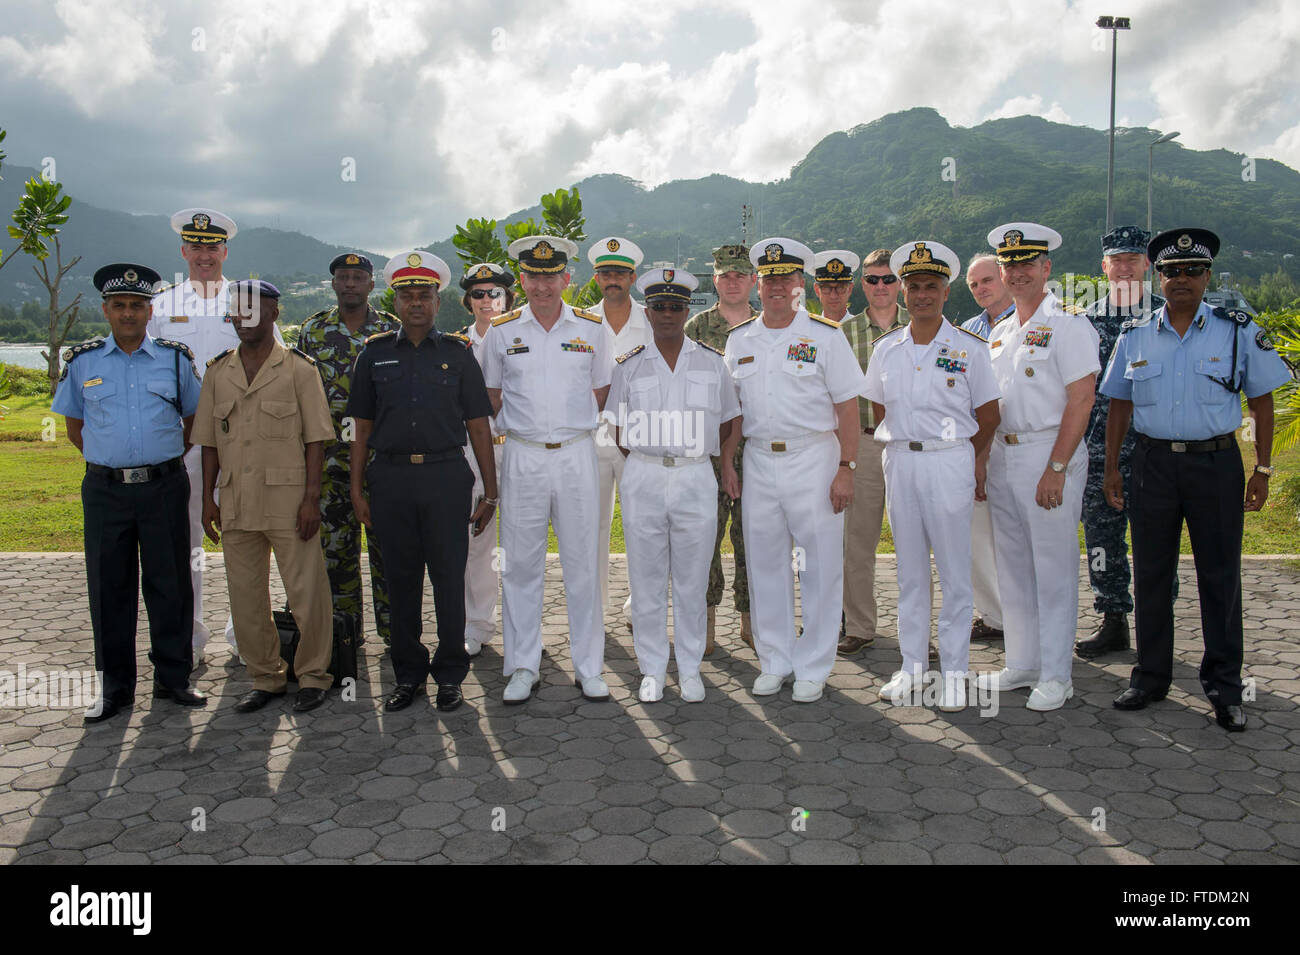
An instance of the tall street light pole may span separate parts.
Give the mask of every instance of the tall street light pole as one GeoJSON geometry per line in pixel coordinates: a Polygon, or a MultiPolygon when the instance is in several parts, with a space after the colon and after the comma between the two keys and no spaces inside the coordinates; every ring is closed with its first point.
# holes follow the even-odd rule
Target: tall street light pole
{"type": "Polygon", "coordinates": [[[1181,134],[1177,131],[1173,131],[1158,138],[1149,144],[1149,157],[1148,172],[1147,233],[1152,232],[1152,192],[1153,170],[1153,154],[1155,145],[1171,141],[1181,134]]]}
{"type": "Polygon", "coordinates": [[[1096,27],[1112,30],[1112,52],[1108,173],[1106,219],[1106,233],[1113,229],[1114,152],[1116,88],[1117,31],[1131,29],[1130,19],[1126,17],[1101,16],[1096,22],[1096,27]]]}

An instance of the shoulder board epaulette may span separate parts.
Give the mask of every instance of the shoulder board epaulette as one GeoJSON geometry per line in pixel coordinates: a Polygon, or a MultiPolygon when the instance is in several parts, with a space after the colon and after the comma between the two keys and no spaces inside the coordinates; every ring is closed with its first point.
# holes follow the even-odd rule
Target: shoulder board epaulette
{"type": "Polygon", "coordinates": [[[1064,312],[1075,315],[1085,314],[1085,309],[1082,307],[1075,304],[1062,305],[1064,312]]]}
{"type": "Polygon", "coordinates": [[[809,318],[813,321],[823,325],[838,329],[840,327],[840,323],[834,321],[826,318],[823,316],[809,313],[809,318]]]}
{"type": "Polygon", "coordinates": [[[877,345],[886,338],[904,331],[909,327],[906,325],[901,325],[886,332],[874,341],[877,345]]]}
{"type": "Polygon", "coordinates": [[[574,307],[573,312],[578,317],[598,324],[602,324],[604,320],[600,316],[581,308],[574,307]]]}
{"type": "Polygon", "coordinates": [[[104,346],[105,342],[103,338],[99,338],[83,342],[65,349],[62,358],[65,363],[70,361],[79,355],[99,348],[104,346]]]}
{"type": "Polygon", "coordinates": [[[178,283],[169,283],[155,290],[153,294],[156,297],[175,288],[178,283]]]}
{"type": "Polygon", "coordinates": [[[496,327],[519,318],[522,313],[522,306],[493,320],[490,326],[496,327]]]}
{"type": "Polygon", "coordinates": [[[327,308],[318,311],[312,314],[306,319],[304,320],[303,325],[314,320],[322,318],[332,310],[327,308]]]}
{"type": "Polygon", "coordinates": [[[1150,316],[1140,316],[1127,319],[1121,324],[1120,334],[1130,330],[1147,325],[1151,320],[1150,316]]]}
{"type": "Polygon", "coordinates": [[[635,356],[644,350],[646,346],[643,344],[637,346],[631,350],[616,358],[616,362],[620,364],[629,359],[635,356]]]}
{"type": "Polygon", "coordinates": [[[206,363],[205,367],[210,367],[214,364],[232,354],[235,350],[235,348],[230,348],[220,353],[212,358],[206,363]]]}
{"type": "Polygon", "coordinates": [[[442,337],[446,338],[459,343],[467,347],[471,347],[471,341],[467,336],[460,333],[444,333],[442,337]]]}
{"type": "Polygon", "coordinates": [[[389,330],[391,331],[379,332],[369,336],[365,340],[366,344],[384,339],[396,335],[397,331],[389,330]]]}
{"type": "Polygon", "coordinates": [[[1250,323],[1252,320],[1248,313],[1238,309],[1226,309],[1220,306],[1213,309],[1214,315],[1220,318],[1233,321],[1237,326],[1244,326],[1250,323]]]}
{"type": "Polygon", "coordinates": [[[754,316],[731,327],[728,332],[729,334],[757,320],[758,316],[754,316]]]}
{"type": "Polygon", "coordinates": [[[954,326],[957,330],[977,339],[982,342],[986,343],[989,340],[975,332],[960,326],[954,326]]]}
{"type": "Polygon", "coordinates": [[[192,361],[194,357],[190,348],[182,342],[158,338],[154,340],[157,345],[178,351],[192,361]]]}
{"type": "Polygon", "coordinates": [[[696,343],[699,347],[703,348],[720,356],[724,356],[724,352],[709,344],[698,340],[696,343]]]}
{"type": "Polygon", "coordinates": [[[471,325],[467,323],[467,325],[458,330],[457,334],[468,338],[471,326],[471,325]]]}
{"type": "Polygon", "coordinates": [[[316,360],[295,346],[289,349],[290,351],[306,361],[313,366],[317,364],[316,360]]]}

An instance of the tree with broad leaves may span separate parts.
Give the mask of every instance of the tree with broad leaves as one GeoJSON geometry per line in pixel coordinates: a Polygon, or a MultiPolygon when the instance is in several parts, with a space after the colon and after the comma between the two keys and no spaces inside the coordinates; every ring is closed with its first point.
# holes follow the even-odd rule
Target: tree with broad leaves
{"type": "MultiPolygon", "coordinates": [[[[53,237],[67,220],[66,212],[71,202],[70,197],[61,194],[62,185],[57,182],[49,182],[33,177],[25,184],[24,193],[12,215],[14,224],[8,227],[8,235],[19,243],[7,255],[0,251],[0,269],[4,268],[17,252],[23,252],[43,261],[49,253],[45,241],[53,237]]],[[[0,128],[0,142],[5,138],[6,132],[0,128]]],[[[0,164],[6,155],[0,150],[0,164]]]]}

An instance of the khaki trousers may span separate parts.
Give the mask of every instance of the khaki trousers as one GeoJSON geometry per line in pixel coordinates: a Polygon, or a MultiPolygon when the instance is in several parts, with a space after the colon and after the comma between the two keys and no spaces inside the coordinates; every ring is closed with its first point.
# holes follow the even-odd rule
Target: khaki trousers
{"type": "Polygon", "coordinates": [[[300,688],[329,689],[334,681],[328,670],[333,648],[332,598],[319,534],[303,542],[294,529],[281,530],[227,530],[222,536],[230,605],[238,642],[238,651],[254,681],[254,689],[277,693],[285,689],[288,670],[280,654],[280,642],[271,612],[269,581],[269,558],[273,550],[289,604],[302,635],[293,664],[300,688]]]}
{"type": "Polygon", "coordinates": [[[886,502],[885,481],[882,460],[883,445],[864,432],[860,437],[854,475],[854,500],[847,509],[844,538],[844,562],[843,601],[846,635],[875,638],[877,632],[878,611],[875,590],[876,555],[881,535],[886,502]]]}

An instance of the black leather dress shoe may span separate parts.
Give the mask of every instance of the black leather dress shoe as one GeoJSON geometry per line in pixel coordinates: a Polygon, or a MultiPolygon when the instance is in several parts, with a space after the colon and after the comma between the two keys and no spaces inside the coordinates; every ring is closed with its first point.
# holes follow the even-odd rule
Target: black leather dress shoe
{"type": "Polygon", "coordinates": [[[134,695],[121,694],[114,697],[106,697],[96,701],[83,717],[83,725],[91,725],[105,721],[115,716],[124,709],[131,707],[134,702],[134,695]]]}
{"type": "Polygon", "coordinates": [[[988,642],[989,641],[1002,641],[1004,638],[1004,630],[989,626],[981,617],[973,622],[970,635],[971,639],[988,642]]]}
{"type": "Polygon", "coordinates": [[[388,712],[395,712],[406,708],[412,703],[415,697],[423,688],[414,684],[398,684],[384,703],[384,709],[388,712]]]}
{"type": "Polygon", "coordinates": [[[196,692],[187,687],[179,689],[169,689],[155,682],[153,690],[153,699],[171,700],[182,706],[193,707],[201,707],[206,706],[207,700],[206,696],[196,692]]]}
{"type": "Polygon", "coordinates": [[[1103,621],[1087,640],[1078,642],[1075,647],[1076,654],[1083,659],[1092,659],[1105,654],[1130,649],[1130,631],[1126,615],[1118,612],[1106,612],[1103,621]]]}
{"type": "Polygon", "coordinates": [[[1216,704],[1215,709],[1216,722],[1228,732],[1242,732],[1246,729],[1247,720],[1243,705],[1239,704],[1220,705],[1216,704]]]}
{"type": "Polygon", "coordinates": [[[1112,702],[1115,709],[1131,711],[1144,709],[1149,703],[1158,702],[1166,698],[1167,691],[1156,693],[1145,691],[1135,687],[1130,687],[1112,702]]]}
{"type": "Polygon", "coordinates": [[[453,684],[439,684],[436,699],[436,706],[439,711],[450,712],[459,708],[463,702],[463,698],[460,686],[453,684]]]}
{"type": "Polygon", "coordinates": [[[304,687],[299,689],[293,707],[294,712],[308,712],[320,706],[326,701],[327,692],[324,688],[304,687]]]}
{"type": "Polygon", "coordinates": [[[235,712],[248,713],[261,709],[274,699],[284,696],[286,691],[273,692],[255,689],[240,698],[233,708],[235,712]]]}

